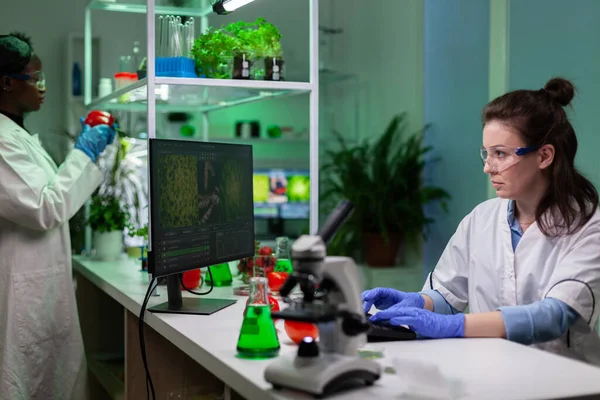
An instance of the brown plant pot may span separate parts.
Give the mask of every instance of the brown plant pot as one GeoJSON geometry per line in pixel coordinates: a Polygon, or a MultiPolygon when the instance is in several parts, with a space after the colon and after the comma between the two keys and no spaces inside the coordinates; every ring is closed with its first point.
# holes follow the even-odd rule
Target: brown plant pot
{"type": "Polygon", "coordinates": [[[280,58],[268,57],[264,59],[265,67],[265,80],[274,81],[283,81],[284,77],[283,72],[284,60],[280,58]]]}
{"type": "Polygon", "coordinates": [[[238,55],[234,57],[233,64],[232,79],[241,79],[246,80],[251,79],[251,75],[253,63],[254,62],[243,55],[238,55]]]}
{"type": "Polygon", "coordinates": [[[381,233],[363,233],[363,239],[365,260],[368,265],[372,267],[394,267],[402,239],[402,235],[395,233],[388,233],[388,242],[381,233]]]}

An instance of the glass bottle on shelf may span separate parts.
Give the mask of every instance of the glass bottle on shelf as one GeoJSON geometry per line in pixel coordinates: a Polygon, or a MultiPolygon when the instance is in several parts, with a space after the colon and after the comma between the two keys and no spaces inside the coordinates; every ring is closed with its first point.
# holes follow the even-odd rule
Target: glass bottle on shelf
{"type": "Polygon", "coordinates": [[[244,315],[243,321],[238,340],[237,347],[238,356],[244,358],[258,359],[271,358],[277,356],[280,349],[280,345],[274,323],[271,316],[271,307],[268,299],[267,290],[267,279],[263,277],[252,277],[250,280],[250,291],[249,304],[244,315]]]}

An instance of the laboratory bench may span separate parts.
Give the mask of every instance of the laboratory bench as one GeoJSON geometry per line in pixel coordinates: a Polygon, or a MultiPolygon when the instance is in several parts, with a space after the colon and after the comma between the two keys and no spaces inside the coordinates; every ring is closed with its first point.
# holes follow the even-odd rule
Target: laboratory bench
{"type": "MultiPolygon", "coordinates": [[[[379,359],[386,371],[373,386],[354,390],[329,398],[351,400],[398,398],[401,379],[392,367],[402,365],[411,366],[411,360],[420,360],[434,366],[445,376],[462,382],[464,389],[460,399],[519,399],[600,398],[600,368],[500,339],[449,339],[378,343],[368,344],[367,348],[383,353],[384,357],[379,359]]],[[[235,304],[209,316],[145,313],[144,334],[148,364],[156,392],[156,399],[219,399],[278,400],[311,399],[309,395],[288,391],[274,391],[263,377],[265,368],[273,360],[249,360],[236,357],[236,346],[247,297],[235,296],[231,287],[215,287],[208,297],[238,299],[235,304]]],[[[140,262],[126,257],[114,262],[101,262],[75,255],[73,262],[78,307],[92,384],[104,388],[95,390],[95,399],[146,399],[145,372],[141,358],[138,323],[139,312],[149,283],[148,274],[140,270],[140,262]]],[[[277,321],[282,354],[292,354],[297,348],[288,338],[283,328],[283,321],[277,321]]],[[[148,307],[167,301],[166,287],[158,287],[158,296],[151,297],[148,307]]],[[[439,381],[432,379],[431,385],[439,385],[439,381]]],[[[193,296],[185,291],[184,296],[193,296]]]]}

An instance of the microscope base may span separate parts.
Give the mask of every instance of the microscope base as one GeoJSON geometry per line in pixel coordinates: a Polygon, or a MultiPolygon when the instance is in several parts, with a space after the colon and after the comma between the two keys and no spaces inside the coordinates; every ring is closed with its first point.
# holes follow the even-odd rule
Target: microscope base
{"type": "Polygon", "coordinates": [[[334,353],[323,353],[313,358],[307,358],[288,355],[281,356],[267,367],[265,371],[265,378],[276,389],[287,388],[309,393],[319,398],[325,397],[331,394],[357,386],[370,386],[381,377],[382,366],[375,361],[362,359],[357,356],[347,356],[334,353]]]}

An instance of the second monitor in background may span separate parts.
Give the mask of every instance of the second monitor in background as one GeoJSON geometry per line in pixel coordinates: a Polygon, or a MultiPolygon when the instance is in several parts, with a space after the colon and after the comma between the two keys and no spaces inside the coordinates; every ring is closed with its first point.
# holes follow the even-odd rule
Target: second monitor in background
{"type": "Polygon", "coordinates": [[[289,220],[308,220],[310,212],[310,175],[308,170],[298,169],[264,169],[255,171],[253,176],[254,204],[254,214],[256,219],[267,219],[271,236],[281,236],[285,234],[284,221],[289,220]]]}

